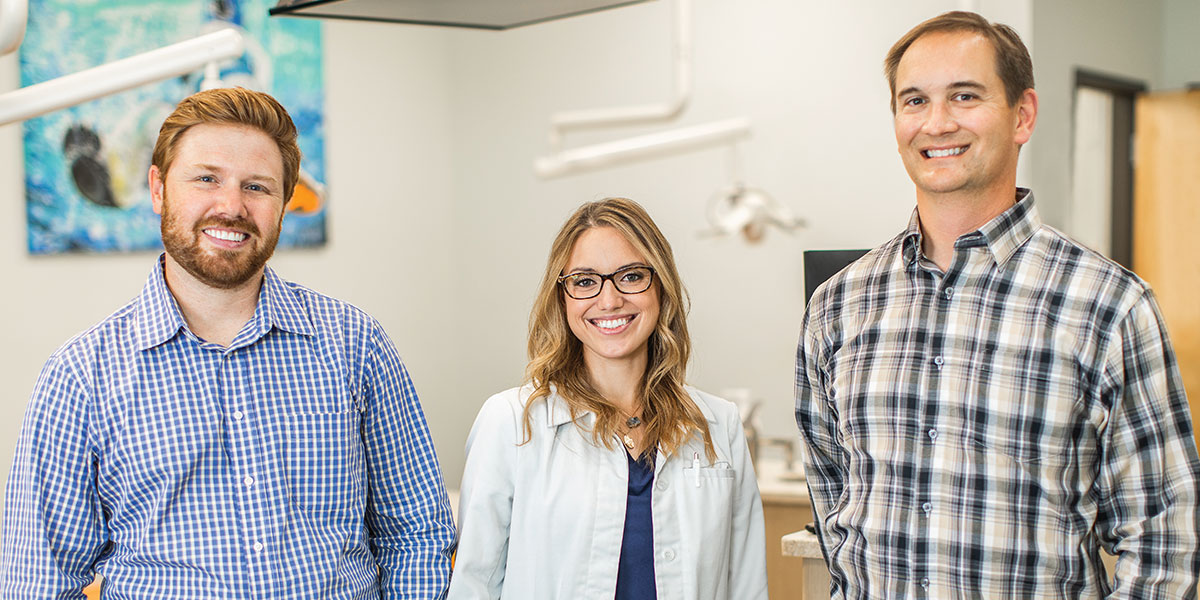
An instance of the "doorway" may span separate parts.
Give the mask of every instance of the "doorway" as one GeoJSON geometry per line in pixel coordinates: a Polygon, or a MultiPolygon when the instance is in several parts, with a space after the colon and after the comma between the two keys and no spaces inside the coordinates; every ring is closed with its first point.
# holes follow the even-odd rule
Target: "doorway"
{"type": "Polygon", "coordinates": [[[1072,193],[1069,217],[1071,236],[1129,269],[1133,267],[1133,142],[1135,101],[1138,95],[1147,91],[1144,83],[1077,68],[1075,78],[1072,172],[1072,193]]]}

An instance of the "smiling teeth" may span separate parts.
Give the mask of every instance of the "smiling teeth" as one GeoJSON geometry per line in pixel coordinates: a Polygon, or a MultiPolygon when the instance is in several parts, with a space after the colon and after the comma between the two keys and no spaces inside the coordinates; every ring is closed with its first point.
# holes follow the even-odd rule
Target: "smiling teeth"
{"type": "Polygon", "coordinates": [[[594,320],[593,322],[599,327],[605,329],[614,329],[626,324],[631,320],[630,316],[625,318],[608,320],[594,320]]]}
{"type": "Polygon", "coordinates": [[[246,234],[229,231],[214,229],[209,229],[204,232],[210,236],[222,240],[236,242],[240,242],[244,240],[248,237],[246,234]]]}
{"type": "Polygon", "coordinates": [[[964,147],[960,147],[951,149],[939,150],[927,150],[925,153],[928,158],[938,158],[962,154],[966,149],[965,145],[964,147]]]}

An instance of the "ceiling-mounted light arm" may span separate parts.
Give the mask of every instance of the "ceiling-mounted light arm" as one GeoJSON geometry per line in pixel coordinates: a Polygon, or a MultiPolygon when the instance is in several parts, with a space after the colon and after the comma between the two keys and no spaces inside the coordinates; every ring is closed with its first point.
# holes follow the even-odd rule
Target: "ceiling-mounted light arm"
{"type": "Polygon", "coordinates": [[[735,118],[704,124],[671,130],[566,150],[551,156],[536,159],[534,166],[536,174],[544,179],[607,167],[611,165],[734,143],[750,136],[750,121],[746,118],[735,118]]]}
{"type": "Polygon", "coordinates": [[[200,90],[205,91],[223,87],[223,83],[220,78],[220,70],[217,61],[210,61],[204,67],[204,76],[201,81],[200,90]]]}
{"type": "Polygon", "coordinates": [[[549,142],[553,150],[560,150],[563,137],[567,130],[606,127],[669,121],[678,116],[690,101],[692,69],[691,10],[691,0],[673,0],[672,20],[673,37],[672,60],[673,82],[672,98],[664,103],[593,109],[565,111],[552,115],[549,142]]]}
{"type": "Polygon", "coordinates": [[[23,41],[27,23],[28,5],[27,0],[0,0],[0,56],[9,54],[17,49],[23,41]]]}
{"type": "Polygon", "coordinates": [[[0,95],[0,125],[20,121],[111,94],[198,70],[208,64],[240,56],[245,50],[245,41],[242,35],[233,29],[223,29],[218,31],[52,80],[29,86],[0,95]]]}

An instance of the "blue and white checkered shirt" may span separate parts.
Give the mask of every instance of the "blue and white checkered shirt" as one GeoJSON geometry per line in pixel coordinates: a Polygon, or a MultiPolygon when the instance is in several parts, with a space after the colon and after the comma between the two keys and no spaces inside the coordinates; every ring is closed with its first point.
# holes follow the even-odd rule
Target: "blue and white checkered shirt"
{"type": "Polygon", "coordinates": [[[200,340],[190,331],[164,281],[161,256],[141,295],[96,326],[68,342],[47,361],[28,406],[8,484],[0,566],[0,598],[84,598],[80,590],[99,572],[105,578],[104,599],[281,599],[440,598],[447,586],[455,531],[440,471],[417,395],[394,347],[376,320],[354,307],[285,281],[267,268],[255,313],[227,348],[200,340]]]}

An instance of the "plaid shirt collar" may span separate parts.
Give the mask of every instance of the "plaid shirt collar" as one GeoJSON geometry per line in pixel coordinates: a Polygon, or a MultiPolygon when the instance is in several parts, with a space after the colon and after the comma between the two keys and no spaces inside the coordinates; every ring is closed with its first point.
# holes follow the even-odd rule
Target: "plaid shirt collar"
{"type": "MultiPolygon", "coordinates": [[[[1016,192],[1016,201],[1014,205],[975,231],[960,236],[955,243],[955,248],[986,247],[997,265],[1002,266],[1024,245],[1041,226],[1042,221],[1034,203],[1034,196],[1030,189],[1017,187],[1016,192]]],[[[922,244],[922,234],[920,228],[918,210],[914,208],[906,231],[902,237],[902,255],[906,266],[913,267],[920,255],[919,250],[922,244]]]]}
{"type": "MultiPolygon", "coordinates": [[[[254,315],[237,335],[230,349],[249,345],[266,335],[273,327],[298,335],[313,336],[314,329],[307,312],[285,282],[268,266],[264,271],[264,277],[254,315]]],[[[177,302],[167,286],[164,274],[165,252],[158,258],[136,303],[135,337],[139,351],[155,347],[172,339],[181,331],[189,331],[177,302]]]]}

